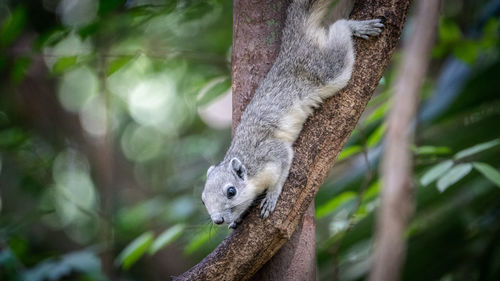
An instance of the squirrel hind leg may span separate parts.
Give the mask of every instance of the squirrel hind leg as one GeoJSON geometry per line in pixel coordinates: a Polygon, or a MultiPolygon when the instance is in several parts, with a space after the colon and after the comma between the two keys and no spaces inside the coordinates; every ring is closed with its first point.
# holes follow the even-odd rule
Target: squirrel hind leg
{"type": "Polygon", "coordinates": [[[380,19],[374,19],[372,20],[361,20],[363,21],[351,20],[347,21],[347,23],[351,30],[353,35],[364,39],[369,39],[369,36],[377,36],[381,33],[384,26],[380,19]]]}
{"type": "Polygon", "coordinates": [[[324,99],[330,97],[341,89],[346,86],[351,76],[352,70],[354,63],[354,52],[352,36],[352,31],[347,20],[339,20],[330,25],[327,31],[327,37],[324,48],[320,48],[319,56],[315,55],[313,61],[309,64],[316,74],[325,81],[325,85],[319,89],[320,90],[314,93],[324,99]]]}
{"type": "Polygon", "coordinates": [[[352,45],[352,39],[351,39],[353,32],[351,27],[350,20],[341,19],[336,21],[328,27],[328,45],[330,48],[334,48],[337,46],[341,46],[352,45]]]}
{"type": "Polygon", "coordinates": [[[354,63],[354,52],[352,35],[367,39],[371,36],[376,36],[380,34],[384,26],[380,19],[359,21],[355,20],[339,20],[330,25],[328,32],[327,47],[329,51],[323,59],[324,62],[329,65],[329,69],[328,73],[332,76],[327,81],[327,87],[323,88],[319,93],[322,98],[327,98],[346,86],[351,76],[354,63]]]}

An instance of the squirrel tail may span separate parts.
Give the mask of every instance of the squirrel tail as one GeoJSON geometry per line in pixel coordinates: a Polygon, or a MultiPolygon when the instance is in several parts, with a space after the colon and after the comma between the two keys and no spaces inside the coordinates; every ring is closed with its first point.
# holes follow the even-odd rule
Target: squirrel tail
{"type": "Polygon", "coordinates": [[[283,42],[300,42],[303,38],[303,34],[320,30],[327,22],[331,23],[339,19],[348,17],[354,5],[355,0],[293,0],[287,10],[287,17],[285,27],[283,31],[282,47],[286,47],[287,43],[283,46],[283,42]]]}
{"type": "Polygon", "coordinates": [[[324,22],[333,22],[336,20],[343,18],[347,18],[352,10],[355,0],[293,0],[289,7],[288,14],[288,25],[299,24],[305,24],[307,28],[318,28],[322,26],[324,22]]]}
{"type": "Polygon", "coordinates": [[[310,26],[321,27],[323,22],[327,22],[331,23],[339,19],[348,18],[349,15],[353,8],[355,0],[315,0],[317,1],[312,0],[314,1],[310,1],[308,24],[310,26]]]}

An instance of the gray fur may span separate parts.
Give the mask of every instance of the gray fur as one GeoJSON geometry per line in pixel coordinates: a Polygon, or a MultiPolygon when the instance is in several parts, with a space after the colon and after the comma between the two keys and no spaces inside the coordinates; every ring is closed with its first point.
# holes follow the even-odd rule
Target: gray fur
{"type": "Polygon", "coordinates": [[[234,228],[241,220],[241,216],[259,194],[267,190],[266,196],[260,204],[262,217],[266,218],[274,209],[283,185],[287,177],[293,157],[292,146],[307,118],[323,100],[333,95],[346,85],[351,76],[354,57],[352,35],[367,39],[380,33],[383,25],[378,19],[365,21],[339,20],[327,28],[320,26],[325,14],[324,8],[331,1],[323,0],[311,2],[307,0],[294,0],[288,9],[286,22],[283,32],[280,52],[274,64],[256,91],[253,98],[242,115],[240,123],[236,130],[230,147],[223,161],[218,165],[209,169],[202,198],[213,221],[218,223],[225,222],[234,228]],[[231,199],[226,198],[229,185],[235,187],[238,193],[231,199]],[[244,174],[239,175],[236,170],[244,174]]]}

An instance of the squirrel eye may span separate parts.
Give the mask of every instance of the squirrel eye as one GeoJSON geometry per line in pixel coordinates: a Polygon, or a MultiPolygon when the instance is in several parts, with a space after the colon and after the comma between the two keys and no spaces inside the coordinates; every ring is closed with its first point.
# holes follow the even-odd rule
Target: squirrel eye
{"type": "Polygon", "coordinates": [[[235,187],[231,186],[229,188],[228,186],[227,193],[227,198],[230,199],[236,195],[236,191],[235,187]]]}

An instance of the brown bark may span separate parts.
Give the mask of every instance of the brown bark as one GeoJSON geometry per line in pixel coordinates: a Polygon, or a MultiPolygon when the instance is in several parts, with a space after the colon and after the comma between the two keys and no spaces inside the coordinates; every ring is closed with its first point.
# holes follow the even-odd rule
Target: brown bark
{"type": "Polygon", "coordinates": [[[374,281],[391,281],[400,279],[401,267],[404,261],[406,249],[404,234],[408,220],[412,212],[414,202],[412,196],[412,179],[413,161],[410,147],[413,142],[413,128],[419,97],[420,87],[423,81],[429,61],[429,55],[435,34],[438,18],[440,1],[432,0],[424,0],[419,2],[415,30],[404,53],[403,63],[395,84],[393,109],[388,117],[388,129],[382,168],[383,188],[377,230],[376,250],[374,256],[374,263],[369,280],[374,281]]]}
{"type": "MultiPolygon", "coordinates": [[[[289,175],[275,210],[268,219],[261,219],[256,208],[252,210],[244,222],[211,253],[198,264],[174,280],[246,280],[253,276],[280,248],[291,237],[333,164],[338,154],[349,137],[378,83],[399,39],[410,1],[363,0],[356,3],[351,17],[357,19],[383,18],[386,26],[385,30],[378,39],[367,41],[356,39],[356,53],[357,57],[352,77],[347,87],[332,98],[326,101],[306,123],[294,147],[295,155],[289,175]]],[[[232,90],[238,89],[236,84],[232,90]]],[[[239,24],[235,18],[235,25],[239,24]]],[[[237,67],[232,71],[238,71],[237,67]]]]}
{"type": "Polygon", "coordinates": [[[316,280],[316,241],[315,237],[316,233],[315,214],[314,202],[312,202],[303,217],[297,228],[293,233],[291,237],[262,268],[253,275],[250,280],[255,281],[297,280],[316,280]]]}
{"type": "Polygon", "coordinates": [[[281,41],[281,30],[286,18],[286,9],[288,2],[284,0],[275,1],[261,0],[252,1],[248,0],[233,0],[233,40],[232,63],[233,125],[233,131],[239,123],[241,115],[251,99],[256,89],[260,82],[269,70],[278,54],[281,41]]]}

